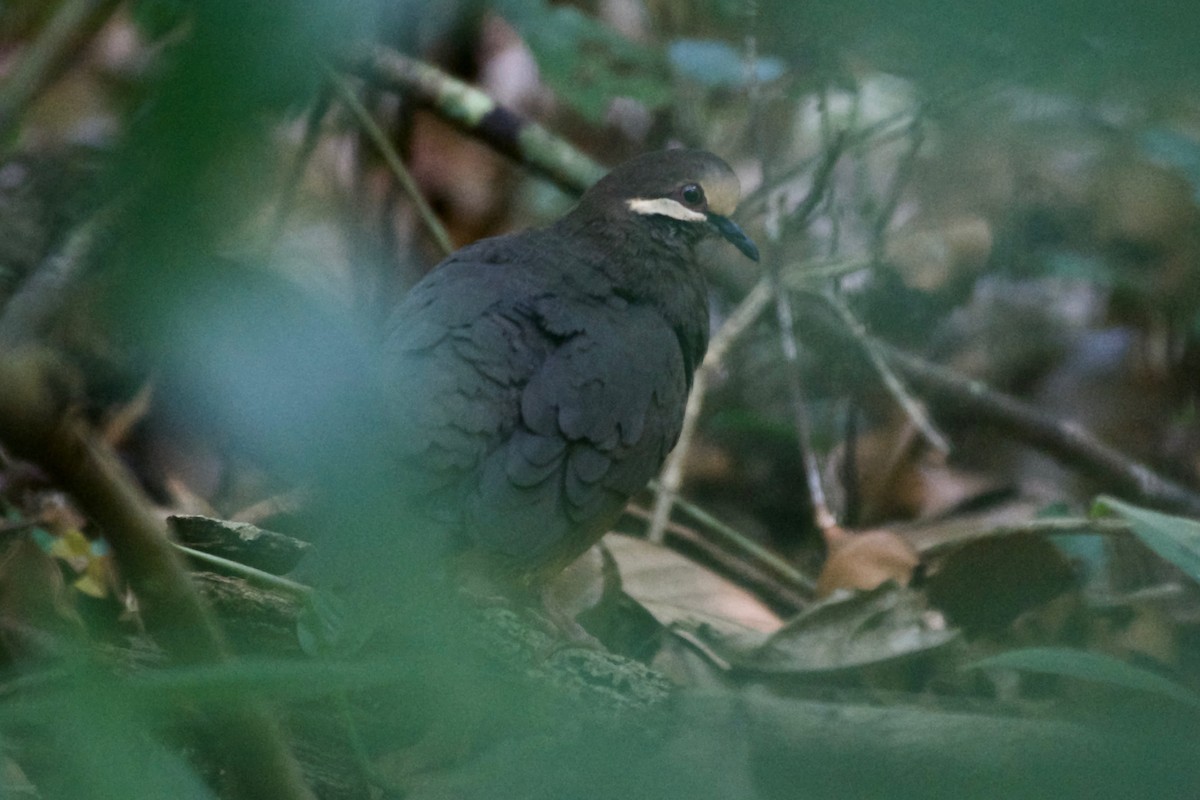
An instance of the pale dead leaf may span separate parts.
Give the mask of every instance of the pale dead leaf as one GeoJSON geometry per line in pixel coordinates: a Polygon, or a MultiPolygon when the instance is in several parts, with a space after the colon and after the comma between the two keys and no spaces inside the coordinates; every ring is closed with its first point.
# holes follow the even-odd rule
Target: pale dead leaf
{"type": "Polygon", "coordinates": [[[740,628],[767,633],[777,630],[783,623],[769,608],[750,593],[702,566],[667,548],[617,533],[609,533],[602,541],[617,563],[624,591],[644,606],[664,627],[680,621],[701,620],[716,625],[725,620],[740,628]]]}

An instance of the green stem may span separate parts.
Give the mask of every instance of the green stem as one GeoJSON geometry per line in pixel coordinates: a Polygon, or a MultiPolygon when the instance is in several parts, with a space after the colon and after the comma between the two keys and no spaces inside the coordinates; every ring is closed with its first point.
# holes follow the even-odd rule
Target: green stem
{"type": "Polygon", "coordinates": [[[354,114],[359,123],[377,148],[399,182],[412,201],[419,216],[445,255],[449,255],[454,249],[449,236],[429,204],[420,191],[414,179],[385,133],[375,121],[349,85],[347,81],[330,68],[326,67],[328,77],[343,104],[354,114]]]}

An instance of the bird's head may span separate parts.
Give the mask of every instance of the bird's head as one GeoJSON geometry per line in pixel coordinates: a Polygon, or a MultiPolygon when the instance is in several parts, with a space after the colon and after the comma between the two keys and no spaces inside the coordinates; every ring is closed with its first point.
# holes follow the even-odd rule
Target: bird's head
{"type": "Polygon", "coordinates": [[[715,233],[727,240],[750,259],[758,261],[758,249],[740,227],[730,219],[740,198],[740,184],[734,172],[723,160],[705,151],[685,149],[675,149],[647,153],[626,162],[612,171],[585,193],[578,208],[586,215],[602,215],[609,220],[626,221],[641,225],[666,226],[681,233],[691,242],[715,233]]]}

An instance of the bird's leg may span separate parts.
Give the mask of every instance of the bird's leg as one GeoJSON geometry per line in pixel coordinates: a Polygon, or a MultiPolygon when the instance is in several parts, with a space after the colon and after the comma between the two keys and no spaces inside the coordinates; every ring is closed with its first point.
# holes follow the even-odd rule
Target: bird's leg
{"type": "Polygon", "coordinates": [[[539,590],[542,613],[551,628],[551,635],[557,634],[549,649],[543,656],[547,658],[565,647],[579,647],[607,653],[607,648],[595,637],[586,630],[557,600],[550,585],[544,583],[539,590]]]}

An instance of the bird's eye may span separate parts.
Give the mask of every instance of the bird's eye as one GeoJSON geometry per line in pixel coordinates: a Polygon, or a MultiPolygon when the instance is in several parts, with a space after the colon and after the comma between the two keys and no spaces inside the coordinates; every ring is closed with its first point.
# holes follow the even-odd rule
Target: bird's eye
{"type": "Polygon", "coordinates": [[[685,203],[689,206],[696,207],[702,206],[705,201],[705,197],[703,189],[698,184],[687,184],[680,189],[680,196],[685,203]]]}

